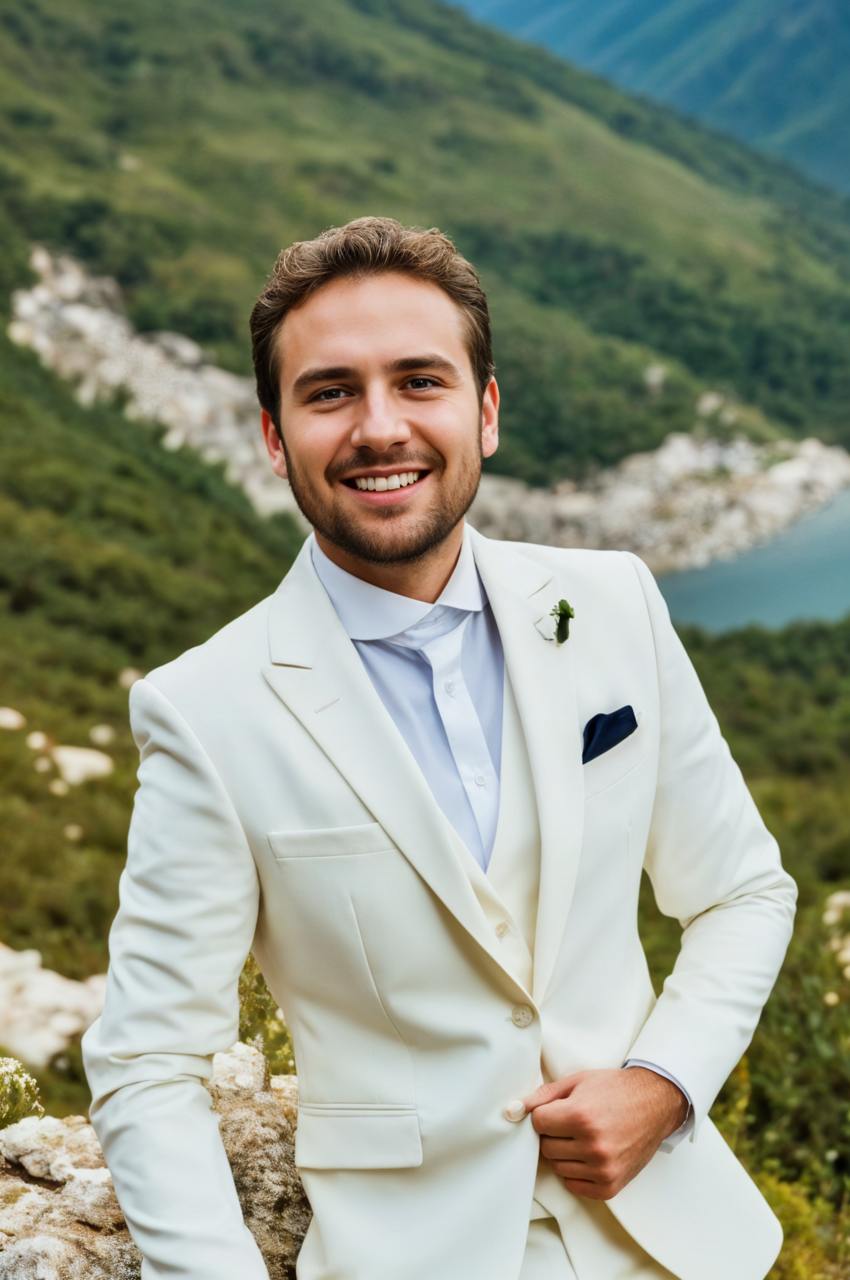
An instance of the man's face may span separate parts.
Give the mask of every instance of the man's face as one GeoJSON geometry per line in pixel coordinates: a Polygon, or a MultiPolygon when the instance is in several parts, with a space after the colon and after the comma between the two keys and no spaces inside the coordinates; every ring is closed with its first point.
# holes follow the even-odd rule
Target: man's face
{"type": "Polygon", "coordinates": [[[380,564],[416,560],[443,541],[468,510],[479,486],[482,458],[492,455],[498,444],[498,387],[491,377],[479,409],[476,381],[463,340],[461,311],[440,287],[397,272],[386,272],[357,280],[344,278],[327,283],[286,316],[279,332],[282,448],[269,414],[262,412],[263,431],[276,473],[288,478],[297,504],[315,531],[350,555],[380,564]],[[363,477],[383,477],[380,488],[366,488],[363,477]],[[407,484],[411,471],[419,478],[407,484]]]}

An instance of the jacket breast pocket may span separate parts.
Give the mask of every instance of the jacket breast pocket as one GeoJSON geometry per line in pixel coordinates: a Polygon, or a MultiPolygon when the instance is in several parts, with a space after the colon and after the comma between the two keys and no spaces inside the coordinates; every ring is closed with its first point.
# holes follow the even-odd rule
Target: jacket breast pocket
{"type": "Polygon", "coordinates": [[[417,1108],[403,1105],[323,1103],[319,1104],[299,1104],[295,1141],[294,1161],[297,1167],[321,1169],[374,1169],[416,1167],[424,1163],[418,1113],[417,1108]]]}
{"type": "Polygon", "coordinates": [[[609,748],[582,765],[584,781],[584,795],[586,801],[601,793],[610,789],[629,774],[646,758],[645,736],[641,729],[640,712],[638,712],[638,727],[632,732],[609,748]]]}
{"type": "Polygon", "coordinates": [[[352,856],[380,852],[394,848],[394,844],[380,824],[373,822],[330,827],[283,830],[267,832],[266,837],[274,858],[280,861],[296,858],[352,856]]]}

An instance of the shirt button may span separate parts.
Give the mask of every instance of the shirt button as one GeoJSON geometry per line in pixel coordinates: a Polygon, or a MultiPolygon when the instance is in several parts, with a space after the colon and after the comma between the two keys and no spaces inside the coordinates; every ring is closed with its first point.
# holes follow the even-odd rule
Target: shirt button
{"type": "Polygon", "coordinates": [[[513,1022],[517,1027],[524,1028],[530,1025],[534,1018],[534,1012],[528,1005],[519,1005],[512,1008],[511,1018],[513,1022]]]}
{"type": "Polygon", "coordinates": [[[525,1116],[526,1112],[525,1106],[521,1099],[516,1099],[508,1103],[503,1112],[504,1117],[510,1121],[515,1122],[519,1121],[525,1116]]]}
{"type": "Polygon", "coordinates": [[[445,691],[450,697],[454,697],[455,681],[449,680],[444,683],[444,687],[445,691]]]}
{"type": "Polygon", "coordinates": [[[486,785],[486,779],[483,774],[478,773],[474,777],[474,781],[478,787],[483,787],[486,785]]]}
{"type": "Polygon", "coordinates": [[[498,937],[503,937],[509,931],[509,927],[508,923],[504,921],[500,921],[495,927],[495,931],[498,937]]]}

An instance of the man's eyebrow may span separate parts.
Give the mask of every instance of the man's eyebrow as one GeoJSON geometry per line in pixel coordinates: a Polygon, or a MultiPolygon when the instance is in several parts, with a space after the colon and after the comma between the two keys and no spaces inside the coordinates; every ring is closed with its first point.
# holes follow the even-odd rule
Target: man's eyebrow
{"type": "MultiPolygon", "coordinates": [[[[402,357],[384,366],[386,372],[401,372],[424,368],[438,369],[453,377],[460,379],[461,375],[456,366],[447,358],[434,353],[402,357]]],[[[292,387],[292,394],[295,395],[316,383],[357,376],[357,370],[349,366],[327,366],[329,367],[307,369],[296,378],[292,387]]]]}

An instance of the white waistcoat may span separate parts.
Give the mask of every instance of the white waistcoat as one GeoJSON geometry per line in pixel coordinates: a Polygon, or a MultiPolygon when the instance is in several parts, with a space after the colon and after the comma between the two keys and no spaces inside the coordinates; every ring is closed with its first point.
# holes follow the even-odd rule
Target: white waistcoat
{"type": "MultiPolygon", "coordinates": [[[[540,833],[534,787],[524,736],[508,674],[505,669],[503,705],[499,811],[495,838],[486,874],[459,837],[457,845],[478,900],[494,932],[500,939],[506,965],[527,991],[532,989],[533,951],[539,887],[540,833]]],[[[532,1203],[531,1219],[552,1216],[535,1199],[532,1203]]]]}

